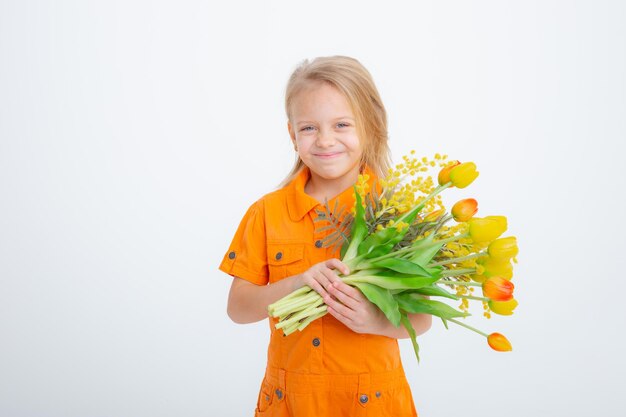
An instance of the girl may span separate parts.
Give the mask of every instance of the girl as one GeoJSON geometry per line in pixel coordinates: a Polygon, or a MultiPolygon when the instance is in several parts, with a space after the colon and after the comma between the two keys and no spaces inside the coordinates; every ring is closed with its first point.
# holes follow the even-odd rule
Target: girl
{"type": "MultiPolygon", "coordinates": [[[[354,205],[353,186],[360,172],[368,174],[370,183],[387,171],[389,164],[386,112],[369,72],[354,58],[334,56],[305,60],[294,72],[287,83],[285,104],[289,133],[297,155],[295,166],[280,188],[256,201],[247,211],[219,268],[233,277],[228,303],[228,315],[236,323],[251,323],[267,318],[267,306],[306,284],[321,294],[328,307],[328,314],[308,325],[304,330],[284,337],[281,330],[274,329],[277,319],[269,319],[271,334],[266,372],[260,389],[255,416],[396,416],[417,416],[401,363],[397,339],[409,337],[403,327],[395,328],[379,309],[358,290],[343,283],[334,272],[349,273],[347,266],[337,259],[339,254],[323,247],[321,239],[328,233],[317,232],[313,221],[326,198],[332,208],[336,202],[349,210],[354,205]]],[[[431,316],[417,314],[409,317],[418,335],[427,331],[431,324],[431,316]]]]}

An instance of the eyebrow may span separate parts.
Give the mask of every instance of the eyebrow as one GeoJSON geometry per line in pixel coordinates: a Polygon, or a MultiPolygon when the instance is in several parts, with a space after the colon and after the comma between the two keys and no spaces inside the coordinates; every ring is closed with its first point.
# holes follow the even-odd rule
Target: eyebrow
{"type": "MultiPolygon", "coordinates": [[[[333,119],[333,121],[344,120],[349,120],[354,121],[355,119],[351,117],[347,116],[342,116],[344,117],[340,117],[333,119]]],[[[309,123],[313,123],[315,122],[307,121],[300,121],[296,124],[299,125],[309,123]]]]}

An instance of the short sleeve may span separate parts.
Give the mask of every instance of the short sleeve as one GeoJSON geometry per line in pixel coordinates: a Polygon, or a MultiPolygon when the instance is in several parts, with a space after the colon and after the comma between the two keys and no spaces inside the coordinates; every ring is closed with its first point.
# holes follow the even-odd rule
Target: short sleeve
{"type": "Polygon", "coordinates": [[[257,201],[247,210],[238,227],[234,237],[219,267],[220,270],[232,276],[244,279],[258,285],[266,285],[268,281],[267,253],[266,242],[265,219],[263,205],[263,201],[257,201]]]}

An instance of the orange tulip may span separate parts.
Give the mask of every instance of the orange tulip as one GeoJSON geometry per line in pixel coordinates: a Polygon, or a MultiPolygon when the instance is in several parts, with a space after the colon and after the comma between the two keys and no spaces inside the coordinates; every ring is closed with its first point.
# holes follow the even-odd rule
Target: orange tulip
{"type": "Polygon", "coordinates": [[[451,181],[453,185],[461,189],[468,186],[478,177],[479,173],[476,169],[476,165],[472,162],[466,162],[454,167],[450,172],[449,176],[451,181]]]}
{"type": "Polygon", "coordinates": [[[483,282],[482,285],[483,295],[488,298],[495,301],[507,301],[512,299],[513,297],[514,284],[512,282],[501,277],[491,277],[483,282]]]}
{"type": "Polygon", "coordinates": [[[451,213],[455,221],[460,222],[465,222],[471,219],[478,210],[477,200],[470,198],[461,200],[454,204],[451,210],[451,213]]]}
{"type": "Polygon", "coordinates": [[[459,160],[455,161],[451,164],[445,167],[439,172],[438,177],[438,181],[439,185],[444,185],[450,182],[450,171],[456,166],[461,164],[459,160]]]}
{"type": "Polygon", "coordinates": [[[490,347],[494,350],[502,352],[508,351],[512,351],[512,346],[506,337],[499,333],[491,333],[487,338],[488,343],[490,347]]]}

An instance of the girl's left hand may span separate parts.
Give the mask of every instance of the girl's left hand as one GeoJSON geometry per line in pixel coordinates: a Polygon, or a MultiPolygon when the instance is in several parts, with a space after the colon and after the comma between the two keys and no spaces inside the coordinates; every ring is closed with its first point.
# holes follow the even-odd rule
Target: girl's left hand
{"type": "Polygon", "coordinates": [[[329,286],[327,290],[330,296],[324,297],[324,301],[328,307],[328,313],[352,330],[357,333],[383,334],[384,330],[387,326],[388,320],[382,311],[365,297],[357,288],[348,285],[340,281],[336,281],[329,286]]]}

